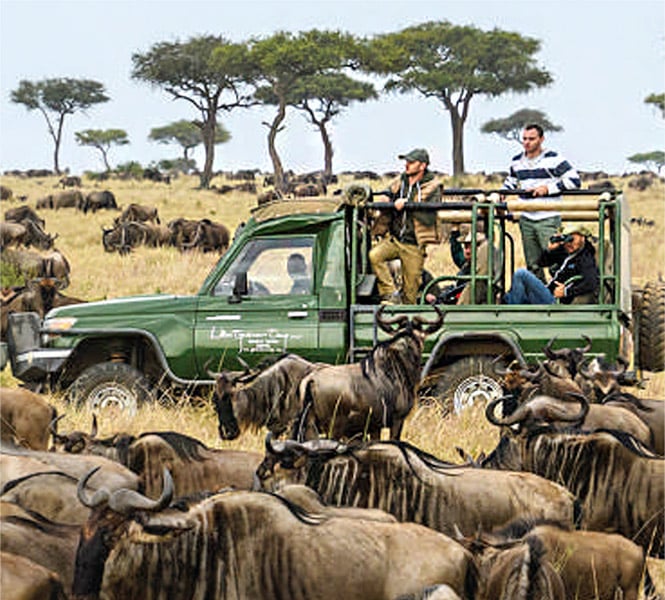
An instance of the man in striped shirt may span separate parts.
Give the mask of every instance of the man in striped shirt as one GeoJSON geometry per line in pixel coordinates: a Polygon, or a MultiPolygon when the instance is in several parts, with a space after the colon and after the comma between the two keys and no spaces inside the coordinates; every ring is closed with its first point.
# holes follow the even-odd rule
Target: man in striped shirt
{"type": "MultiPolygon", "coordinates": [[[[509,175],[504,182],[504,188],[524,191],[524,198],[555,197],[566,191],[580,188],[581,182],[579,174],[564,157],[554,151],[543,148],[544,134],[543,128],[537,124],[527,124],[523,131],[522,138],[523,152],[512,158],[509,175]]],[[[523,212],[519,220],[525,262],[528,269],[536,275],[541,281],[545,280],[544,272],[538,261],[542,253],[547,247],[550,239],[561,227],[561,217],[558,212],[548,211],[523,212]]]]}

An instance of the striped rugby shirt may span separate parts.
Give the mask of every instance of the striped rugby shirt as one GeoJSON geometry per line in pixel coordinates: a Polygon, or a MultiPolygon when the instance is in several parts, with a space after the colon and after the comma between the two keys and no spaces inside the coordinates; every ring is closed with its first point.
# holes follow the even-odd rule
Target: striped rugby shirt
{"type": "MultiPolygon", "coordinates": [[[[504,189],[530,189],[547,184],[549,196],[557,196],[562,192],[568,190],[579,189],[581,185],[581,179],[575,168],[564,158],[556,152],[551,150],[543,150],[536,158],[527,158],[523,152],[513,157],[511,162],[509,175],[504,182],[504,189]]],[[[534,212],[524,213],[525,217],[535,221],[555,216],[559,213],[548,211],[538,211],[534,212]]]]}

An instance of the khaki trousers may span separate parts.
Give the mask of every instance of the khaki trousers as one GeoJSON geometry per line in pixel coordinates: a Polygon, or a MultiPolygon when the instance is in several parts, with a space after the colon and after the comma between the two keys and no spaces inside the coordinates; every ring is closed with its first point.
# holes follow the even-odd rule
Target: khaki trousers
{"type": "Polygon", "coordinates": [[[391,260],[400,259],[403,282],[402,302],[406,304],[416,304],[418,289],[421,282],[425,256],[424,249],[412,244],[404,244],[391,237],[386,237],[370,250],[369,259],[377,279],[378,291],[382,299],[388,297],[393,293],[397,291],[387,263],[391,260]]]}

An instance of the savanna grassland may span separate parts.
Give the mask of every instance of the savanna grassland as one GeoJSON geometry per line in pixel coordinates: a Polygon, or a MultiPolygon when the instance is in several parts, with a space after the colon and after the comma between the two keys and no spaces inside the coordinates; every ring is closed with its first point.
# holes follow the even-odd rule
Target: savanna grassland
{"type": "MultiPolygon", "coordinates": [[[[64,293],[87,300],[99,300],[130,295],[159,293],[194,294],[219,257],[212,254],[182,253],[173,248],[138,248],[127,256],[104,252],[101,240],[103,227],[110,227],[118,212],[104,210],[92,214],[70,209],[37,211],[46,221],[46,231],[58,234],[55,247],[65,254],[72,266],[71,283],[64,293]]],[[[83,193],[100,189],[112,190],[121,208],[133,202],[157,207],[163,224],[179,217],[197,219],[206,217],[225,224],[232,231],[248,217],[256,202],[256,194],[237,192],[221,195],[213,191],[197,189],[198,178],[183,175],[169,185],[144,181],[111,180],[100,184],[83,179],[83,193]]],[[[184,396],[173,407],[143,406],[133,418],[119,413],[113,420],[99,421],[100,437],[122,430],[135,434],[149,430],[174,430],[196,437],[211,447],[244,449],[262,451],[266,431],[246,433],[233,442],[220,442],[217,432],[217,418],[208,399],[194,399],[184,396]]],[[[495,447],[499,434],[478,409],[471,409],[460,415],[443,418],[437,405],[424,405],[416,408],[407,420],[403,435],[404,439],[446,460],[459,461],[455,447],[463,448],[474,456],[495,447]]],[[[629,188],[629,178],[613,178],[615,185],[624,189],[633,217],[642,216],[654,221],[654,226],[633,225],[632,270],[634,283],[640,286],[665,274],[665,184],[660,180],[643,192],[629,188]]],[[[15,197],[26,196],[28,204],[34,208],[38,198],[57,192],[57,178],[27,179],[5,176],[1,183],[11,188],[15,197]]],[[[61,397],[51,395],[50,400],[64,416],[59,425],[61,432],[76,429],[89,431],[92,416],[84,410],[67,405],[61,397]]],[[[426,266],[433,273],[454,273],[447,244],[429,248],[426,266]]],[[[643,373],[647,385],[635,393],[643,397],[665,398],[665,373],[643,373]]],[[[664,561],[650,560],[650,571],[661,591],[665,585],[664,561]]],[[[0,385],[13,387],[18,385],[8,366],[0,375],[0,385]]],[[[469,177],[464,181],[456,181],[454,187],[483,187],[478,178],[469,177]]],[[[17,199],[2,202],[3,211],[20,203],[17,199]]],[[[218,176],[212,183],[218,185],[237,183],[218,176]]],[[[384,189],[386,182],[374,182],[373,189],[384,189]]],[[[518,244],[517,266],[523,266],[518,244]]],[[[342,179],[338,187],[351,183],[342,179]]],[[[518,241],[520,235],[515,227],[514,236],[518,241]]]]}
{"type": "MultiPolygon", "coordinates": [[[[64,293],[86,300],[98,300],[131,295],[159,293],[194,294],[219,257],[214,254],[182,253],[172,247],[156,248],[139,247],[127,256],[104,252],[101,240],[103,227],[110,227],[118,212],[105,210],[86,214],[73,208],[55,210],[39,210],[49,233],[58,235],[56,246],[68,259],[72,268],[71,283],[64,293]]],[[[135,180],[96,182],[83,178],[82,192],[105,189],[112,190],[121,209],[132,202],[157,207],[163,224],[179,217],[197,219],[206,217],[225,224],[232,231],[249,216],[252,208],[256,206],[256,194],[237,192],[221,195],[214,191],[198,189],[198,177],[181,176],[169,184],[135,180]]],[[[492,448],[497,440],[497,431],[480,415],[471,414],[443,419],[435,406],[421,406],[409,418],[404,434],[405,439],[445,459],[456,460],[454,446],[461,446],[473,454],[492,448]]],[[[100,422],[101,435],[122,429],[133,433],[148,430],[175,428],[179,431],[192,435],[215,447],[262,448],[264,432],[249,434],[233,443],[218,440],[215,414],[208,402],[192,402],[186,396],[175,408],[145,407],[131,420],[121,415],[111,423],[100,422]]],[[[614,183],[625,190],[632,216],[643,216],[654,221],[654,226],[633,226],[632,265],[634,283],[641,285],[662,275],[665,263],[665,185],[659,180],[645,191],[636,191],[629,187],[630,178],[614,179],[614,183]]],[[[2,183],[12,189],[14,198],[25,195],[27,204],[34,208],[38,199],[57,191],[57,178],[22,178],[3,176],[2,183]]],[[[62,399],[53,396],[52,401],[65,416],[61,423],[62,429],[88,429],[91,415],[64,404],[62,399]]],[[[429,248],[426,266],[434,273],[454,273],[446,243],[429,248]]],[[[646,373],[647,385],[639,394],[652,397],[665,397],[665,375],[646,373]]],[[[456,181],[453,187],[483,187],[477,177],[470,176],[463,181],[456,181]]],[[[3,385],[18,385],[8,366],[1,375],[3,385]]],[[[211,183],[218,186],[237,183],[218,176],[211,183]]],[[[18,200],[3,201],[3,211],[19,204],[18,200]]],[[[351,182],[343,178],[330,192],[351,182]]],[[[373,189],[384,189],[386,182],[374,182],[373,189]]],[[[518,245],[518,267],[522,263],[518,245]]],[[[515,227],[515,240],[520,238],[515,227]]]]}

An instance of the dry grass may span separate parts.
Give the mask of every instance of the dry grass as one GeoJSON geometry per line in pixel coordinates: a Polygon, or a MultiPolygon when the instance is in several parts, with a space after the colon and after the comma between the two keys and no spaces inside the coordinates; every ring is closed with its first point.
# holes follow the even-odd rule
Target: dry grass
{"type": "MultiPolygon", "coordinates": [[[[56,244],[72,263],[72,282],[66,293],[89,300],[165,292],[180,294],[194,294],[217,259],[216,255],[182,254],[172,248],[156,249],[140,248],[127,257],[105,253],[101,243],[101,227],[110,225],[116,213],[106,211],[85,215],[73,209],[64,209],[57,211],[38,211],[45,217],[47,231],[60,234],[56,244]]],[[[168,186],[163,184],[112,181],[101,185],[87,182],[86,191],[96,188],[113,190],[120,207],[135,202],[158,207],[163,223],[178,217],[197,218],[206,217],[226,224],[232,231],[247,218],[256,201],[255,195],[235,192],[225,196],[197,189],[198,181],[192,177],[181,177],[168,186]]],[[[262,451],[265,432],[247,433],[234,442],[220,442],[217,433],[217,419],[211,404],[205,400],[193,402],[185,396],[176,406],[167,409],[159,406],[142,407],[133,418],[122,415],[100,422],[100,436],[118,431],[137,432],[172,429],[197,437],[210,446],[262,451]]],[[[461,447],[474,456],[495,447],[498,437],[496,429],[487,423],[482,412],[471,410],[458,417],[442,418],[437,406],[419,406],[405,424],[404,439],[445,460],[460,461],[454,447],[461,447]]],[[[654,228],[633,226],[633,281],[640,285],[661,275],[665,260],[665,188],[662,182],[644,192],[630,191],[625,180],[619,183],[626,191],[633,216],[645,216],[657,222],[654,228]]],[[[37,199],[55,191],[56,178],[36,180],[2,177],[2,183],[12,188],[15,196],[25,195],[33,208],[37,199]]],[[[66,415],[60,425],[61,432],[75,429],[90,431],[91,418],[88,412],[65,404],[61,398],[51,397],[59,412],[66,415]]],[[[426,265],[435,271],[453,272],[446,244],[430,249],[426,265]]],[[[665,373],[648,375],[647,387],[637,393],[644,397],[665,397],[665,373]]],[[[660,589],[665,587],[664,561],[651,561],[650,569],[660,589]]],[[[0,375],[0,385],[17,386],[8,367],[0,375]]],[[[467,187],[479,187],[478,181],[468,180],[467,187]]],[[[518,266],[524,263],[518,251],[518,266]]],[[[3,211],[14,203],[3,203],[3,211]]],[[[374,184],[375,189],[383,188],[382,184],[374,184]]],[[[226,182],[219,180],[212,182],[220,185],[226,182]]]]}

